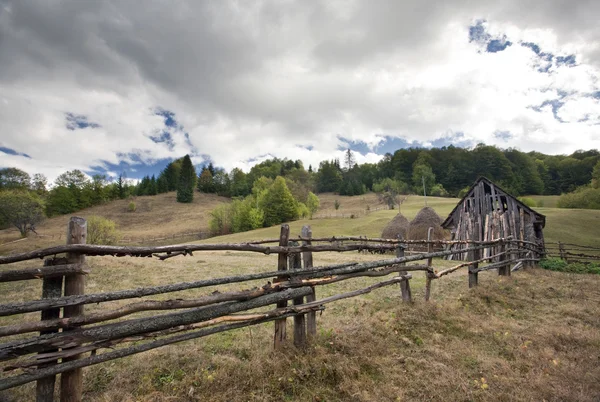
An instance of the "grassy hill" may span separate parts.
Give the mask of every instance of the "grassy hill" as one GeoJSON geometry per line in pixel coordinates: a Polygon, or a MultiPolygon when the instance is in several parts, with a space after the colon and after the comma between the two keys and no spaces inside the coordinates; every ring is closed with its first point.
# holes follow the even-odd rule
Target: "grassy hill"
{"type": "MultiPolygon", "coordinates": [[[[28,239],[10,244],[4,244],[20,238],[18,231],[12,229],[0,230],[0,254],[20,250],[27,250],[65,243],[65,236],[68,220],[72,216],[88,217],[94,215],[103,216],[116,222],[118,229],[124,238],[130,238],[137,239],[163,237],[193,232],[208,231],[209,212],[218,205],[229,201],[229,199],[211,194],[204,194],[196,192],[193,203],[185,204],[176,202],[176,192],[172,192],[153,196],[142,196],[124,200],[118,200],[79,211],[71,215],[64,215],[48,219],[36,228],[41,237],[31,234],[28,239]],[[128,206],[131,201],[136,204],[136,212],[128,212],[128,206]]],[[[194,239],[182,239],[188,241],[194,239]]]]}
{"type": "MultiPolygon", "coordinates": [[[[424,277],[417,272],[411,282],[415,304],[401,304],[397,287],[386,287],[369,294],[329,305],[318,319],[318,336],[309,350],[297,354],[292,350],[272,351],[273,324],[229,332],[152,351],[85,369],[85,401],[177,401],[200,400],[300,401],[493,400],[564,400],[591,401],[600,399],[598,352],[600,345],[600,276],[566,274],[533,269],[516,273],[510,278],[499,278],[495,272],[480,273],[480,287],[469,291],[464,269],[434,282],[430,304],[423,301],[424,277]]],[[[86,292],[92,293],[274,270],[278,257],[245,252],[198,252],[191,256],[168,259],[87,257],[91,272],[87,277],[86,292]]],[[[149,236],[206,227],[208,211],[226,199],[207,196],[196,197],[193,205],[176,204],[173,193],[156,197],[139,197],[137,213],[126,213],[126,200],[82,211],[81,215],[104,215],[117,221],[125,233],[149,236]]],[[[379,236],[383,227],[398,211],[383,210],[375,195],[348,197],[323,194],[320,214],[351,213],[359,217],[304,220],[290,223],[294,236],[304,224],[311,224],[315,236],[344,235],[379,236]],[[333,206],[336,198],[342,206],[336,212],[333,206]]],[[[539,210],[548,216],[546,239],[598,244],[599,211],[544,209],[539,210]]],[[[36,281],[0,284],[0,302],[39,299],[41,285],[36,281]]],[[[361,288],[377,282],[378,278],[359,278],[318,288],[318,298],[361,288]]],[[[377,255],[350,253],[315,253],[315,265],[379,259],[377,255]]],[[[279,228],[274,227],[205,240],[209,242],[234,242],[278,236],[279,228]]],[[[194,298],[214,291],[241,290],[239,283],[151,298],[194,298]]],[[[30,400],[35,385],[31,384],[0,395],[0,400],[30,400]]],[[[410,196],[400,209],[410,220],[424,205],[424,197],[410,196]]],[[[456,204],[456,199],[427,198],[427,203],[444,217],[456,204]]],[[[67,216],[49,220],[39,229],[43,233],[64,233],[67,216]]],[[[2,317],[1,325],[15,323],[23,317],[2,317]]],[[[109,307],[104,304],[86,306],[86,313],[109,307]]],[[[434,260],[435,268],[449,266],[452,262],[434,260]]],[[[37,246],[42,240],[28,239],[26,247],[37,246]]],[[[110,308],[122,307],[127,301],[110,302],[110,308]]],[[[262,286],[266,281],[255,281],[243,287],[262,286]]],[[[31,313],[24,318],[37,321],[39,315],[31,313]]],[[[32,266],[30,261],[15,266],[32,266]]]]}

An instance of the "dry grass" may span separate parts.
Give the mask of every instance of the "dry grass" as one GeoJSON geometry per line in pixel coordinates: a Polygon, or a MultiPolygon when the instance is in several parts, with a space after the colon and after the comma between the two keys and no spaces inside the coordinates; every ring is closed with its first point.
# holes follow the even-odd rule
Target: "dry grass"
{"type": "MultiPolygon", "coordinates": [[[[412,306],[400,303],[398,287],[383,288],[367,295],[331,304],[319,318],[318,337],[306,353],[295,353],[292,347],[282,352],[272,352],[273,323],[234,331],[152,351],[85,369],[85,401],[187,401],[192,400],[307,401],[482,400],[557,400],[590,401],[600,399],[600,276],[564,274],[534,269],[514,273],[512,278],[500,278],[493,272],[480,273],[480,287],[468,291],[466,273],[462,270],[433,283],[432,303],[422,302],[424,279],[418,272],[411,283],[416,301],[412,306]]],[[[231,275],[242,272],[262,272],[274,270],[277,257],[251,253],[206,252],[162,261],[144,258],[89,257],[88,262],[92,271],[87,279],[86,292],[92,293],[231,275]]],[[[380,210],[357,219],[325,219],[291,223],[292,234],[298,234],[303,224],[312,224],[314,236],[359,235],[377,236],[398,211],[380,210]]],[[[0,284],[0,300],[4,302],[38,299],[42,285],[35,281],[0,284]]],[[[314,256],[317,265],[378,259],[375,255],[352,253],[321,253],[314,256]]],[[[374,278],[346,281],[318,288],[318,298],[364,287],[379,280],[374,278]]],[[[207,240],[211,242],[232,242],[277,236],[279,228],[274,227],[207,240]]],[[[423,197],[410,197],[402,207],[402,213],[411,220],[423,206],[423,197]]],[[[34,385],[30,384],[0,396],[15,401],[31,399],[34,385]]],[[[450,212],[456,200],[427,198],[441,217],[450,212]]],[[[167,294],[161,298],[186,298],[211,293],[215,288],[167,294]]],[[[86,312],[123,305],[126,301],[86,306],[86,312]]],[[[39,262],[31,261],[0,268],[38,266],[39,262]]],[[[2,318],[3,325],[23,320],[23,316],[2,318]]],[[[217,287],[221,291],[242,289],[240,284],[217,287]]],[[[435,260],[433,265],[440,268],[451,266],[451,262],[435,260]]],[[[243,288],[262,285],[262,280],[243,285],[243,288]]],[[[132,230],[142,230],[142,223],[132,222],[132,230]]],[[[325,195],[321,201],[326,204],[337,197],[325,195]]],[[[586,236],[598,242],[591,227],[586,236]]],[[[549,213],[549,226],[559,221],[549,213]]],[[[26,319],[37,320],[38,314],[27,314],[26,319]]],[[[159,219],[157,209],[148,219],[159,219]]],[[[576,217],[579,211],[561,211],[576,217]]]]}
{"type": "MultiPolygon", "coordinates": [[[[220,204],[229,200],[212,194],[204,194],[196,192],[193,203],[189,204],[176,203],[176,192],[171,192],[154,196],[144,196],[123,200],[119,200],[79,211],[73,215],[84,217],[95,215],[102,216],[116,222],[119,231],[124,238],[152,238],[193,232],[208,231],[209,212],[220,204]],[[137,208],[135,212],[128,212],[128,205],[131,201],[135,202],[137,208]]],[[[64,244],[67,224],[71,215],[64,215],[49,219],[37,227],[37,232],[44,237],[30,235],[28,239],[14,243],[0,246],[0,254],[10,252],[36,249],[58,244],[64,244]]],[[[14,229],[0,230],[0,245],[20,238],[19,233],[14,229]]]]}

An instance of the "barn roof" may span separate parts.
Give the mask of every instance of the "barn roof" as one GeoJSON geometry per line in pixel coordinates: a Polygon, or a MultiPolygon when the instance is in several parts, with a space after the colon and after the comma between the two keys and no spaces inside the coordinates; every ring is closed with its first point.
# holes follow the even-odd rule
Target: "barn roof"
{"type": "Polygon", "coordinates": [[[484,182],[502,192],[505,196],[510,197],[521,207],[526,211],[530,212],[536,215],[537,219],[542,222],[542,227],[545,227],[545,223],[546,219],[545,215],[541,214],[529,207],[508,192],[489,179],[481,175],[471,186],[469,190],[465,196],[461,199],[450,213],[446,219],[441,226],[447,229],[452,226],[452,221],[455,213],[458,208],[462,205],[464,200],[472,194],[474,189],[480,182],[484,182]]]}

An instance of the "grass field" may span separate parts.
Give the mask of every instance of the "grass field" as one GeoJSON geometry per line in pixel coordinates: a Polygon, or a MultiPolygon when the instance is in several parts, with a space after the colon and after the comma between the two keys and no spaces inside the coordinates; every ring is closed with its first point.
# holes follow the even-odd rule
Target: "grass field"
{"type": "MultiPolygon", "coordinates": [[[[85,401],[240,401],[327,401],[470,400],[549,400],[594,401],[600,399],[600,276],[566,274],[533,269],[516,272],[509,278],[499,278],[495,272],[480,273],[480,287],[469,291],[465,271],[459,271],[434,282],[431,303],[423,302],[424,277],[417,273],[411,282],[415,304],[401,304],[397,286],[380,289],[370,294],[329,305],[318,319],[318,336],[307,352],[272,351],[273,323],[239,330],[164,348],[85,369],[85,401]]],[[[274,271],[277,257],[245,252],[197,252],[191,257],[178,257],[164,261],[142,258],[87,257],[92,273],[87,277],[86,292],[93,293],[224,276],[244,272],[274,271]]],[[[599,211],[544,209],[539,210],[548,217],[546,239],[598,245],[599,211]]],[[[379,210],[355,218],[321,219],[291,222],[291,235],[298,235],[303,224],[311,224],[314,236],[347,235],[377,236],[397,211],[379,210]]],[[[224,200],[216,198],[193,204],[188,211],[165,213],[163,208],[152,208],[142,221],[129,221],[129,232],[152,235],[170,225],[184,231],[191,225],[206,226],[206,210],[224,200]],[[188,217],[193,207],[198,209],[192,223],[188,217]],[[153,219],[172,219],[171,223],[154,223],[153,219]]],[[[0,302],[39,299],[41,283],[30,281],[0,284],[0,302]]],[[[320,196],[325,211],[338,199],[341,205],[339,212],[378,207],[376,196],[346,197],[327,194],[320,196]]],[[[379,280],[365,277],[318,288],[318,298],[364,287],[379,280]]],[[[352,253],[316,253],[315,265],[377,259],[381,256],[352,253]]],[[[277,237],[280,228],[275,227],[210,239],[204,242],[232,242],[277,237]]],[[[31,384],[0,395],[0,400],[30,400],[35,385],[31,384]]],[[[407,199],[400,210],[410,219],[424,206],[424,198],[415,196],[407,199]]],[[[451,211],[457,200],[428,198],[428,202],[443,218],[451,211]]],[[[162,298],[186,298],[212,293],[215,287],[166,295],[162,298]]],[[[85,307],[87,312],[127,304],[123,301],[85,307]]],[[[46,224],[58,231],[66,229],[66,217],[46,224]]],[[[124,205],[115,208],[113,219],[128,218],[124,205]]],[[[15,323],[24,317],[5,317],[1,324],[15,323]]],[[[241,289],[236,284],[217,287],[220,291],[241,289]]],[[[436,267],[449,267],[449,261],[433,260],[436,267]]],[[[9,251],[30,247],[14,243],[9,251]]],[[[22,267],[36,265],[36,261],[12,265],[22,267]]],[[[256,281],[243,287],[260,286],[267,281],[256,281]]],[[[27,314],[26,319],[37,320],[38,314],[27,314]]]]}

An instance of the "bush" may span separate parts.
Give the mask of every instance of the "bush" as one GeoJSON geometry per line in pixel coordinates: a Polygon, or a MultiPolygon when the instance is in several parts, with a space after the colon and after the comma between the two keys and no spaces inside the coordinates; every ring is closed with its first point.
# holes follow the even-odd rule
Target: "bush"
{"type": "Polygon", "coordinates": [[[581,187],[573,192],[561,195],[558,202],[558,207],[561,208],[588,209],[600,209],[600,189],[596,189],[591,187],[581,187]]]}
{"type": "Polygon", "coordinates": [[[131,201],[128,205],[128,212],[135,212],[136,210],[136,206],[135,202],[131,201]]]}
{"type": "Polygon", "coordinates": [[[298,204],[298,213],[299,217],[303,219],[309,216],[310,214],[310,213],[307,207],[304,203],[300,202],[298,204]]]}
{"type": "Polygon", "coordinates": [[[223,235],[231,233],[232,227],[232,221],[230,211],[230,205],[220,205],[213,210],[210,214],[211,217],[209,221],[209,229],[212,235],[223,235]]]}
{"type": "Polygon", "coordinates": [[[574,273],[581,274],[600,274],[600,263],[582,263],[580,262],[568,263],[561,259],[557,258],[549,258],[541,261],[540,266],[545,269],[560,272],[574,273]]]}
{"type": "Polygon", "coordinates": [[[518,197],[519,201],[520,201],[527,206],[531,208],[533,208],[537,207],[537,204],[535,200],[531,198],[527,197],[518,197]]]}
{"type": "Polygon", "coordinates": [[[116,224],[114,221],[98,216],[90,216],[87,220],[87,244],[104,245],[113,245],[117,243],[120,237],[116,228],[116,224]]]}
{"type": "Polygon", "coordinates": [[[334,202],[334,206],[335,210],[338,210],[339,209],[341,205],[339,201],[336,199],[334,202]]]}

